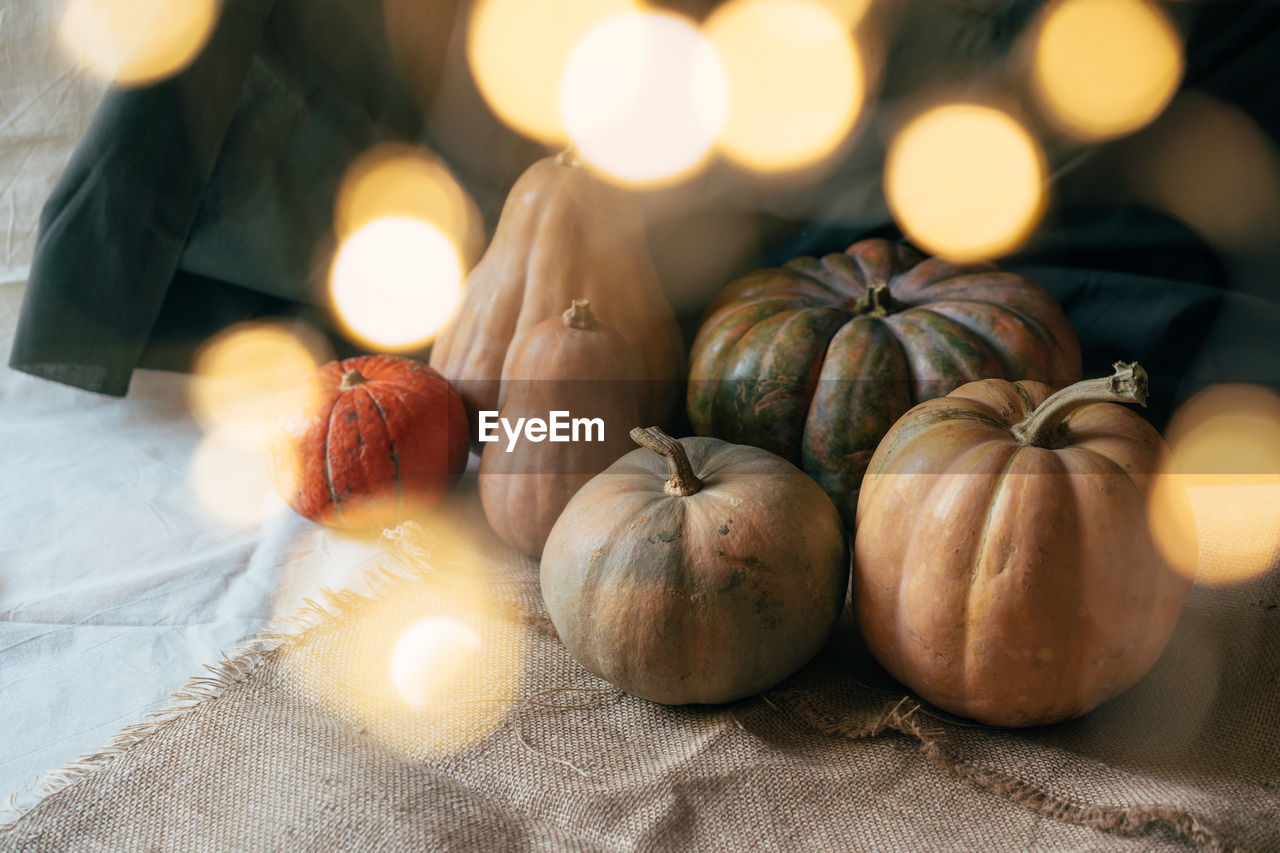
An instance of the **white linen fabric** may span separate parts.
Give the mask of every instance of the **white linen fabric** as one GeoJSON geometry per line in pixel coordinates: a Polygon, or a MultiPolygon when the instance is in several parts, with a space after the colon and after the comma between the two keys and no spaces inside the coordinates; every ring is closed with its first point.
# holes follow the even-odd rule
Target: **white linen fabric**
{"type": "MultiPolygon", "coordinates": [[[[145,372],[127,401],[100,397],[41,380],[0,368],[0,443],[5,483],[0,498],[0,796],[21,790],[50,770],[107,742],[117,730],[159,705],[205,663],[259,629],[270,607],[284,562],[277,554],[300,528],[286,519],[267,525],[231,525],[208,514],[190,497],[187,474],[201,435],[185,408],[186,377],[145,372]]],[[[0,352],[9,352],[42,205],[101,97],[104,84],[76,67],[58,46],[55,29],[65,4],[38,0],[0,0],[0,352]]]]}
{"type": "MultiPolygon", "coordinates": [[[[266,492],[265,465],[249,457],[217,492],[223,504],[207,507],[193,472],[201,467],[204,437],[187,409],[187,393],[198,378],[141,370],[127,399],[103,397],[5,369],[0,370],[0,443],[6,487],[0,490],[0,798],[19,791],[18,804],[40,776],[107,743],[118,730],[168,702],[168,694],[265,626],[273,612],[291,612],[322,585],[344,586],[344,577],[356,578],[368,555],[358,540],[344,540],[297,518],[266,492]],[[237,520],[226,519],[226,508],[236,509],[237,520]],[[245,505],[263,510],[246,516],[245,505]]],[[[21,281],[0,286],[0,349],[8,350],[21,292],[21,281]]]]}
{"type": "Polygon", "coordinates": [[[72,149],[86,128],[103,90],[103,84],[72,64],[57,44],[56,31],[59,15],[66,4],[47,0],[0,0],[0,282],[23,278],[32,258],[40,211],[72,149]]]}

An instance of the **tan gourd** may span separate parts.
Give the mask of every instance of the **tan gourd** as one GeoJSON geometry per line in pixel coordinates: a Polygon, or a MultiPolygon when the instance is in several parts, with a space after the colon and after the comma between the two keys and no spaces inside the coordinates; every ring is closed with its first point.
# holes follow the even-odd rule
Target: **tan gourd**
{"type": "Polygon", "coordinates": [[[1079,716],[1131,686],[1154,665],[1176,625],[1189,583],[1165,563],[1148,530],[1146,500],[1166,449],[1162,438],[1140,415],[1114,402],[1145,403],[1148,381],[1140,366],[1117,364],[1114,376],[1076,383],[1056,393],[1038,381],[979,380],[916,406],[890,429],[870,462],[860,496],[855,537],[853,596],[858,623],[872,653],[892,675],[939,708],[995,725],[1016,726],[1050,723],[1079,716]]]}
{"type": "MultiPolygon", "coordinates": [[[[600,429],[581,423],[577,439],[563,442],[521,439],[511,444],[502,433],[497,441],[484,443],[479,472],[479,491],[484,512],[492,528],[504,541],[525,553],[538,557],[551,530],[564,507],[581,486],[633,447],[627,433],[639,416],[632,353],[619,333],[597,321],[587,300],[575,300],[563,315],[536,325],[513,352],[500,415],[513,425],[519,417],[548,420],[553,412],[567,412],[567,420],[600,420],[600,429]]],[[[565,431],[573,438],[572,423],[565,431]]]]}
{"type": "Polygon", "coordinates": [[[686,353],[673,311],[663,292],[646,243],[643,213],[633,194],[598,179],[579,166],[571,155],[564,154],[534,163],[512,187],[490,246],[467,280],[464,299],[454,321],[440,335],[431,351],[430,364],[450,379],[465,400],[473,425],[479,410],[498,410],[501,380],[513,360],[515,347],[536,324],[559,315],[574,297],[589,299],[602,322],[618,330],[636,356],[642,416],[664,424],[670,420],[681,392],[686,353]]]}
{"type": "Polygon", "coordinates": [[[768,689],[796,671],[818,651],[832,630],[846,599],[848,576],[847,548],[841,520],[832,502],[813,480],[782,458],[766,451],[710,438],[675,439],[654,428],[632,431],[632,437],[645,448],[627,454],[582,488],[565,509],[547,541],[541,564],[541,586],[547,609],[563,643],[580,664],[629,693],[665,704],[729,702],[768,689]]]}

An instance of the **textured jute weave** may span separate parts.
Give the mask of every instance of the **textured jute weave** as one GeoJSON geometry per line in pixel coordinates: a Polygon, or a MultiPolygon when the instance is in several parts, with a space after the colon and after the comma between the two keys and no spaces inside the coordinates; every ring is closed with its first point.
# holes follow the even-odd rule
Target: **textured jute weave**
{"type": "Polygon", "coordinates": [[[389,539],[388,570],[372,597],[339,592],[316,604],[302,633],[267,634],[193,683],[178,706],[122,735],[114,747],[48,780],[54,791],[0,833],[0,850],[294,851],[763,849],[1045,851],[1230,849],[1280,851],[1280,584],[1274,571],[1245,584],[1195,590],[1173,642],[1154,672],[1130,692],[1077,722],[1031,730],[995,730],[924,708],[872,664],[847,619],[813,664],[765,695],[723,707],[666,708],[624,695],[578,667],[559,643],[540,601],[536,562],[513,555],[487,534],[472,494],[464,494],[427,526],[405,526],[389,539]],[[398,639],[415,624],[449,651],[438,660],[406,664],[398,639]]]}

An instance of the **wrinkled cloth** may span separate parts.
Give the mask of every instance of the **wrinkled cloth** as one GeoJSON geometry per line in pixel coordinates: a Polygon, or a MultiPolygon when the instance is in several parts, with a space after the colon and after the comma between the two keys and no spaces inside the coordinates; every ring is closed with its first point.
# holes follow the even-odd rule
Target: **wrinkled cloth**
{"type": "MultiPolygon", "coordinates": [[[[187,369],[200,342],[231,323],[267,315],[301,316],[331,337],[340,355],[359,350],[326,315],[326,276],[335,248],[333,201],[346,169],[359,154],[382,142],[418,143],[439,154],[474,198],[491,233],[508,186],[545,150],[505,128],[486,107],[466,66],[464,4],[450,0],[400,0],[376,5],[350,0],[227,0],[210,44],[187,70],[151,87],[109,91],[44,210],[39,242],[10,364],[21,370],[100,392],[123,395],[135,366],[187,369]]],[[[1037,0],[921,0],[874,4],[864,28],[871,93],[858,128],[828,174],[798,185],[754,180],[726,166],[715,167],[689,187],[650,195],[650,250],[689,339],[710,297],[734,275],[797,255],[838,251],[859,237],[892,230],[881,184],[885,140],[900,123],[945,92],[955,99],[1005,102],[1026,85],[1020,47],[1043,4],[1037,0]]],[[[1105,367],[1116,354],[1141,361],[1152,375],[1155,422],[1205,382],[1261,379],[1280,388],[1273,328],[1280,311],[1272,258],[1257,271],[1263,293],[1217,272],[1216,252],[1188,228],[1172,228],[1144,255],[1132,248],[1147,233],[1123,214],[1144,202],[1124,182],[1087,167],[1118,145],[1081,146],[1039,123],[1032,126],[1044,144],[1051,169],[1049,218],[1031,246],[1011,261],[1036,270],[1065,306],[1086,351],[1105,367]],[[1081,190],[1101,185],[1123,191],[1100,199],[1081,190]],[[1126,310],[1148,304],[1154,291],[1163,303],[1157,312],[1126,310]]],[[[1280,136],[1280,117],[1269,94],[1280,50],[1280,9],[1270,2],[1171,3],[1166,10],[1186,37],[1188,59],[1183,92],[1211,95],[1242,110],[1264,135],[1280,136]]],[[[667,5],[701,16],[717,4],[709,0],[685,0],[667,5]]]]}
{"type": "Polygon", "coordinates": [[[71,150],[78,143],[102,95],[104,85],[74,68],[53,42],[56,10],[41,0],[0,0],[0,282],[25,278],[33,256],[40,210],[49,196],[71,150]]]}
{"type": "MultiPolygon", "coordinates": [[[[278,609],[289,613],[323,583],[338,584],[368,556],[358,545],[317,538],[318,530],[285,510],[266,486],[265,459],[249,451],[221,450],[209,444],[189,412],[188,396],[197,380],[176,373],[141,371],[130,400],[103,397],[8,370],[0,372],[0,438],[6,487],[0,490],[0,724],[0,803],[14,793],[18,805],[45,774],[105,744],[121,728],[160,706],[203,665],[257,633],[278,609]],[[212,484],[224,505],[200,498],[201,446],[230,477],[212,484]],[[225,509],[245,505],[264,510],[228,518],[225,509]]],[[[0,284],[0,346],[11,336],[22,283],[0,284]]]]}
{"type": "Polygon", "coordinates": [[[485,528],[472,482],[430,519],[391,538],[370,596],[343,591],[318,601],[302,634],[260,636],[248,649],[194,682],[184,707],[123,735],[114,747],[62,780],[71,782],[0,833],[0,850],[121,849],[178,850],[309,850],[516,849],[561,850],[781,849],[1037,851],[1280,850],[1280,651],[1277,634],[1280,571],[1229,589],[1196,588],[1168,652],[1140,685],[1080,720],[1036,729],[998,731],[921,706],[872,664],[847,618],[814,663],[763,695],[725,706],[666,707],[622,694],[575,663],[559,642],[541,602],[537,564],[502,547],[485,528]],[[455,626],[418,649],[421,666],[403,665],[401,639],[427,622],[455,626]]]}

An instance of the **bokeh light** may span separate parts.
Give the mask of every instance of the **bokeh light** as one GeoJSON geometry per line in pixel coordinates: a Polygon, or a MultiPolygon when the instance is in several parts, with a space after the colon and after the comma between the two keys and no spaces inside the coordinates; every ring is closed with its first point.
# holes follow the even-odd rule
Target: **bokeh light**
{"type": "Polygon", "coordinates": [[[423,759],[457,751],[490,735],[514,708],[521,684],[526,634],[513,628],[523,616],[494,592],[492,548],[493,535],[481,529],[478,502],[458,500],[388,532],[382,541],[383,557],[377,564],[388,570],[397,565],[413,574],[411,578],[376,582],[367,597],[347,599],[339,629],[307,634],[307,653],[287,662],[285,676],[301,691],[390,748],[423,759]]]}
{"type": "Polygon", "coordinates": [[[268,322],[248,322],[229,327],[208,340],[196,355],[192,380],[188,387],[188,401],[194,417],[206,432],[221,432],[239,437],[242,442],[264,444],[274,432],[277,421],[291,402],[291,394],[308,386],[307,380],[319,364],[333,357],[328,343],[320,333],[300,323],[268,322]]]}
{"type": "Polygon", "coordinates": [[[453,314],[460,299],[464,272],[462,259],[454,242],[433,223],[407,216],[388,216],[371,220],[350,233],[341,243],[330,271],[330,294],[335,313],[349,335],[371,349],[391,352],[412,350],[426,345],[453,314]]]}
{"type": "Polygon", "coordinates": [[[122,85],[144,85],[170,77],[189,65],[205,46],[218,20],[221,9],[221,0],[71,0],[61,16],[57,40],[72,62],[97,77],[122,85]]]}
{"type": "Polygon", "coordinates": [[[485,237],[483,222],[476,203],[444,163],[431,151],[417,146],[391,143],[373,147],[355,160],[345,174],[335,202],[335,229],[340,241],[377,219],[392,217],[416,219],[433,225],[454,241],[469,268],[483,250],[485,237]]]}
{"type": "Polygon", "coordinates": [[[261,445],[232,430],[217,430],[204,436],[193,455],[188,474],[188,485],[199,507],[216,522],[230,526],[241,527],[259,524],[284,511],[286,506],[276,493],[270,481],[265,454],[261,445]]]}
{"type": "Polygon", "coordinates": [[[1274,143],[1245,112],[1234,106],[1203,95],[1180,96],[1132,151],[1132,165],[1128,172],[1140,199],[1181,219],[1222,250],[1229,252],[1273,252],[1280,243],[1280,160],[1274,143]]]}
{"type": "Polygon", "coordinates": [[[862,61],[846,25],[818,0],[733,0],[717,9],[705,24],[706,35],[719,54],[729,84],[728,116],[718,143],[728,158],[762,173],[803,167],[831,153],[851,130],[862,104],[864,84],[862,61]]]}
{"type": "Polygon", "coordinates": [[[450,694],[452,681],[464,673],[469,659],[482,645],[480,640],[468,626],[455,619],[424,619],[406,628],[393,647],[388,664],[390,680],[403,701],[416,708],[425,706],[450,694]]]}
{"type": "Polygon", "coordinates": [[[637,4],[631,0],[479,0],[472,13],[467,36],[467,59],[479,90],[494,112],[514,130],[543,142],[562,145],[569,138],[560,113],[559,96],[569,55],[588,30],[610,17],[637,9],[637,4]]]}
{"type": "Polygon", "coordinates": [[[858,25],[864,17],[871,4],[871,0],[815,0],[847,29],[851,29],[858,25]]]}
{"type": "Polygon", "coordinates": [[[952,104],[932,108],[909,123],[890,144],[885,171],[885,191],[893,215],[906,234],[923,250],[958,261],[992,258],[1011,251],[1024,241],[1041,218],[1045,204],[1046,165],[1040,146],[1016,120],[1002,111],[980,105],[952,104]]]}
{"type": "Polygon", "coordinates": [[[726,118],[728,94],[724,71],[715,50],[688,19],[672,14],[651,12],[618,14],[593,27],[575,46],[569,58],[560,95],[561,116],[582,161],[611,180],[625,184],[652,185],[667,184],[690,174],[707,161],[726,118]]]}
{"type": "Polygon", "coordinates": [[[1037,34],[1033,77],[1035,91],[1051,119],[1068,132],[1084,138],[1102,138],[1130,132],[1146,124],[1161,112],[1174,94],[1184,69],[1181,39],[1163,12],[1151,0],[1060,0],[1046,10],[1037,34]]]}
{"type": "Polygon", "coordinates": [[[1280,407],[1280,396],[1258,385],[1228,384],[1209,388],[1188,400],[1175,414],[1167,430],[1171,455],[1156,480],[1150,503],[1151,529],[1164,555],[1176,569],[1202,584],[1219,585],[1248,581],[1275,566],[1280,557],[1280,407]]]}

